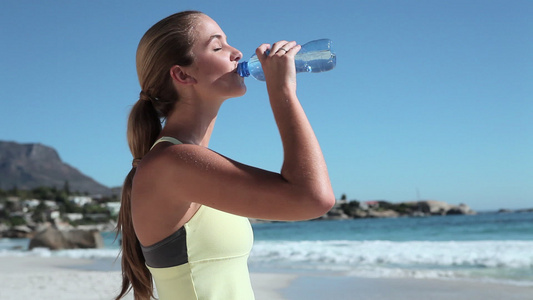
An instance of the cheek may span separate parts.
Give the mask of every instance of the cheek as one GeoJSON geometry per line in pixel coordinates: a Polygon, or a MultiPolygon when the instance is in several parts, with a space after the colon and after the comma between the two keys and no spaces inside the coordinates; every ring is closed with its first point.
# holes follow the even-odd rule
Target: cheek
{"type": "Polygon", "coordinates": [[[205,78],[199,78],[205,80],[211,82],[215,81],[219,78],[224,75],[226,70],[225,69],[224,65],[222,64],[218,61],[214,60],[214,61],[205,62],[205,63],[201,68],[202,72],[201,70],[200,76],[202,76],[205,78]]]}

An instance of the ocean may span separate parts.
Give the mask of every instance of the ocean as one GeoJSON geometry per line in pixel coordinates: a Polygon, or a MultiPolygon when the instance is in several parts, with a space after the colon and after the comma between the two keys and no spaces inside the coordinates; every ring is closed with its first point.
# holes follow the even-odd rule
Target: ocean
{"type": "MultiPolygon", "coordinates": [[[[409,218],[361,219],[326,221],[282,222],[253,224],[255,241],[249,261],[251,271],[302,272],[325,272],[347,276],[374,278],[424,278],[486,281],[517,285],[533,286],[533,212],[521,213],[485,213],[474,215],[440,216],[409,218]]],[[[25,256],[87,258],[106,262],[116,258],[119,252],[112,232],[103,233],[105,249],[84,249],[52,251],[43,248],[26,251],[29,239],[0,239],[0,256],[25,256]]],[[[115,263],[117,270],[120,263],[115,263]]]]}

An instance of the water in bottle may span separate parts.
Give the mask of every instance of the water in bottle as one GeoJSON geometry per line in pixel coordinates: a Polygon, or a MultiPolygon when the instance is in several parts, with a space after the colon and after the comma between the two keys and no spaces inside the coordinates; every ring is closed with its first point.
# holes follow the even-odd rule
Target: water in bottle
{"type": "MultiPolygon", "coordinates": [[[[302,45],[301,49],[295,56],[295,65],[297,73],[304,72],[308,72],[317,73],[332,70],[336,65],[336,55],[332,52],[331,47],[332,42],[328,39],[318,39],[320,40],[315,40],[302,45]]],[[[253,55],[249,61],[245,61],[238,64],[237,71],[240,76],[245,77],[251,76],[258,80],[265,81],[264,74],[259,60],[256,55],[253,55]]]]}

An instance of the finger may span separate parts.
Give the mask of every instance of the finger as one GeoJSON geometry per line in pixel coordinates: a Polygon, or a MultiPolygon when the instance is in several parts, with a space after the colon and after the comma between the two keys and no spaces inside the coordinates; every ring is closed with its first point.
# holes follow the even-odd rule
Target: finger
{"type": "Polygon", "coordinates": [[[269,44],[261,44],[256,50],[256,55],[259,59],[261,62],[266,55],[267,51],[269,51],[271,47],[271,45],[269,44]]]}
{"type": "MultiPolygon", "coordinates": [[[[278,53],[282,47],[288,44],[288,42],[283,40],[277,42],[272,45],[271,51],[269,55],[272,56],[278,54],[278,53]]],[[[287,51],[282,51],[281,54],[285,54],[283,53],[287,51]]],[[[284,49],[287,50],[288,52],[288,49],[284,49]]]]}
{"type": "Polygon", "coordinates": [[[291,55],[295,55],[300,51],[301,47],[301,45],[296,45],[294,46],[288,50],[286,54],[291,55]]]}
{"type": "Polygon", "coordinates": [[[291,41],[284,44],[276,51],[276,54],[280,55],[284,55],[286,54],[293,48],[297,45],[295,41],[291,41]]]}
{"type": "Polygon", "coordinates": [[[261,44],[256,50],[256,55],[259,56],[263,56],[271,47],[271,45],[269,44],[261,44]]]}

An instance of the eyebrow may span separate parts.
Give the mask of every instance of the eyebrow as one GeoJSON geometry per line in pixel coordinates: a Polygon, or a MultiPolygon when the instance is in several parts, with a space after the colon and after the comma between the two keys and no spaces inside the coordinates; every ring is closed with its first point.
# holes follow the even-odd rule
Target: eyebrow
{"type": "Polygon", "coordinates": [[[208,44],[209,44],[215,39],[222,39],[222,35],[218,34],[214,34],[216,35],[212,35],[209,39],[207,43],[208,44]]]}

